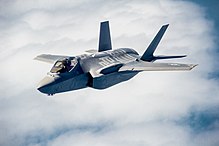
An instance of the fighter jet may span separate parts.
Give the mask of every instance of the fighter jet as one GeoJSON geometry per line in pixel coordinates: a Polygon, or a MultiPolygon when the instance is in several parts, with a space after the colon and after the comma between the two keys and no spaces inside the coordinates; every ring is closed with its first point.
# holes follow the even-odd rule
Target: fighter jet
{"type": "Polygon", "coordinates": [[[143,55],[139,55],[134,49],[130,48],[120,48],[112,50],[110,31],[109,26],[109,22],[105,21],[100,23],[99,43],[98,50],[89,50],[85,53],[81,55],[75,56],[67,56],[44,54],[40,55],[34,58],[34,59],[54,64],[50,71],[46,76],[39,84],[37,89],[41,92],[50,95],[63,92],[81,89],[83,88],[90,87],[96,89],[105,89],[112,86],[117,84],[128,80],[132,78],[140,72],[145,71],[177,71],[190,70],[196,66],[195,64],[164,63],[155,63],[154,61],[161,59],[165,59],[178,58],[186,57],[186,55],[174,56],[155,56],[154,53],[157,47],[169,24],[162,26],[146,50],[143,55]]]}

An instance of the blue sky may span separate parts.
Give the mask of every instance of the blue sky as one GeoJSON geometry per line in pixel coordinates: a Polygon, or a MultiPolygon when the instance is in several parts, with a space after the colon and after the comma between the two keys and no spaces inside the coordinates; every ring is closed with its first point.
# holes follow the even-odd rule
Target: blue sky
{"type": "Polygon", "coordinates": [[[219,27],[218,29],[219,24],[219,20],[218,11],[219,2],[216,0],[207,1],[201,0],[192,0],[190,1],[194,2],[199,5],[205,8],[206,10],[206,12],[207,18],[213,21],[214,21],[215,25],[215,27],[218,31],[219,27]]]}
{"type": "Polygon", "coordinates": [[[96,0],[92,1],[86,0],[79,1],[57,0],[53,1],[47,0],[31,1],[16,0],[8,1],[0,1],[0,56],[1,75],[0,98],[0,145],[9,146],[21,145],[32,146],[85,145],[130,146],[159,146],[163,145],[174,146],[178,145],[195,146],[205,145],[212,146],[219,146],[219,116],[217,112],[219,108],[218,63],[218,43],[217,39],[218,25],[218,15],[213,15],[217,11],[215,1],[208,3],[204,1],[177,1],[173,0],[149,1],[138,0],[134,1],[110,1],[96,0]],[[171,62],[200,64],[190,72],[145,72],[126,82],[117,85],[105,90],[84,89],[61,94],[49,97],[35,90],[38,83],[50,69],[51,65],[46,64],[32,60],[35,56],[44,53],[67,55],[77,55],[89,49],[95,49],[97,46],[99,22],[109,20],[111,29],[113,48],[124,47],[131,47],[141,54],[159,29],[164,24],[169,23],[170,25],[156,52],[157,55],[188,54],[187,58],[171,60],[171,62]]]}
{"type": "MultiPolygon", "coordinates": [[[[215,0],[208,1],[202,0],[190,0],[193,2],[201,6],[205,10],[206,18],[212,21],[214,25],[213,29],[214,27],[213,35],[215,35],[215,41],[217,44],[217,53],[218,56],[219,52],[219,47],[218,49],[219,43],[219,17],[218,13],[219,11],[218,9],[219,5],[219,1],[215,0]]],[[[219,76],[219,69],[215,68],[215,71],[211,74],[208,76],[215,78],[215,77],[218,78],[219,76]]],[[[219,60],[214,60],[217,62],[219,61],[219,60]]]]}

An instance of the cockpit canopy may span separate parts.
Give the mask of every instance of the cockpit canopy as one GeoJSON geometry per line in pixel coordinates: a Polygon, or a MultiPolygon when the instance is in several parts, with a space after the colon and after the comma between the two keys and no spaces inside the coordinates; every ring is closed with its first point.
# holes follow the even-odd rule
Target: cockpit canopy
{"type": "Polygon", "coordinates": [[[71,59],[67,58],[59,60],[54,64],[54,65],[50,71],[52,73],[63,73],[68,72],[73,68],[75,67],[78,62],[76,58],[71,59]]]}

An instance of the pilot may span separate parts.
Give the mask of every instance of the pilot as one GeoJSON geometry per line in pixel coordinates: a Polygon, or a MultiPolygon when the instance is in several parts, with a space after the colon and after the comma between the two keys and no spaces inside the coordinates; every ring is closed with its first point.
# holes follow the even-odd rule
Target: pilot
{"type": "Polygon", "coordinates": [[[68,72],[70,69],[71,68],[70,65],[71,64],[69,60],[67,59],[66,59],[62,61],[62,68],[58,71],[61,73],[68,72]]]}
{"type": "Polygon", "coordinates": [[[71,63],[69,59],[65,59],[65,64],[64,64],[66,71],[70,71],[71,67],[71,63]]]}

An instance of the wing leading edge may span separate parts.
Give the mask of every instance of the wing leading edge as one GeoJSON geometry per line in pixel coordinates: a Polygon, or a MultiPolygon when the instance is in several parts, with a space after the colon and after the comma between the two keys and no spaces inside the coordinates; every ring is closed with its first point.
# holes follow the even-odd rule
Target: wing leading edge
{"type": "Polygon", "coordinates": [[[54,55],[46,54],[42,54],[37,56],[33,59],[35,60],[38,60],[44,62],[53,64],[54,63],[58,60],[64,58],[68,58],[69,56],[54,55]]]}

